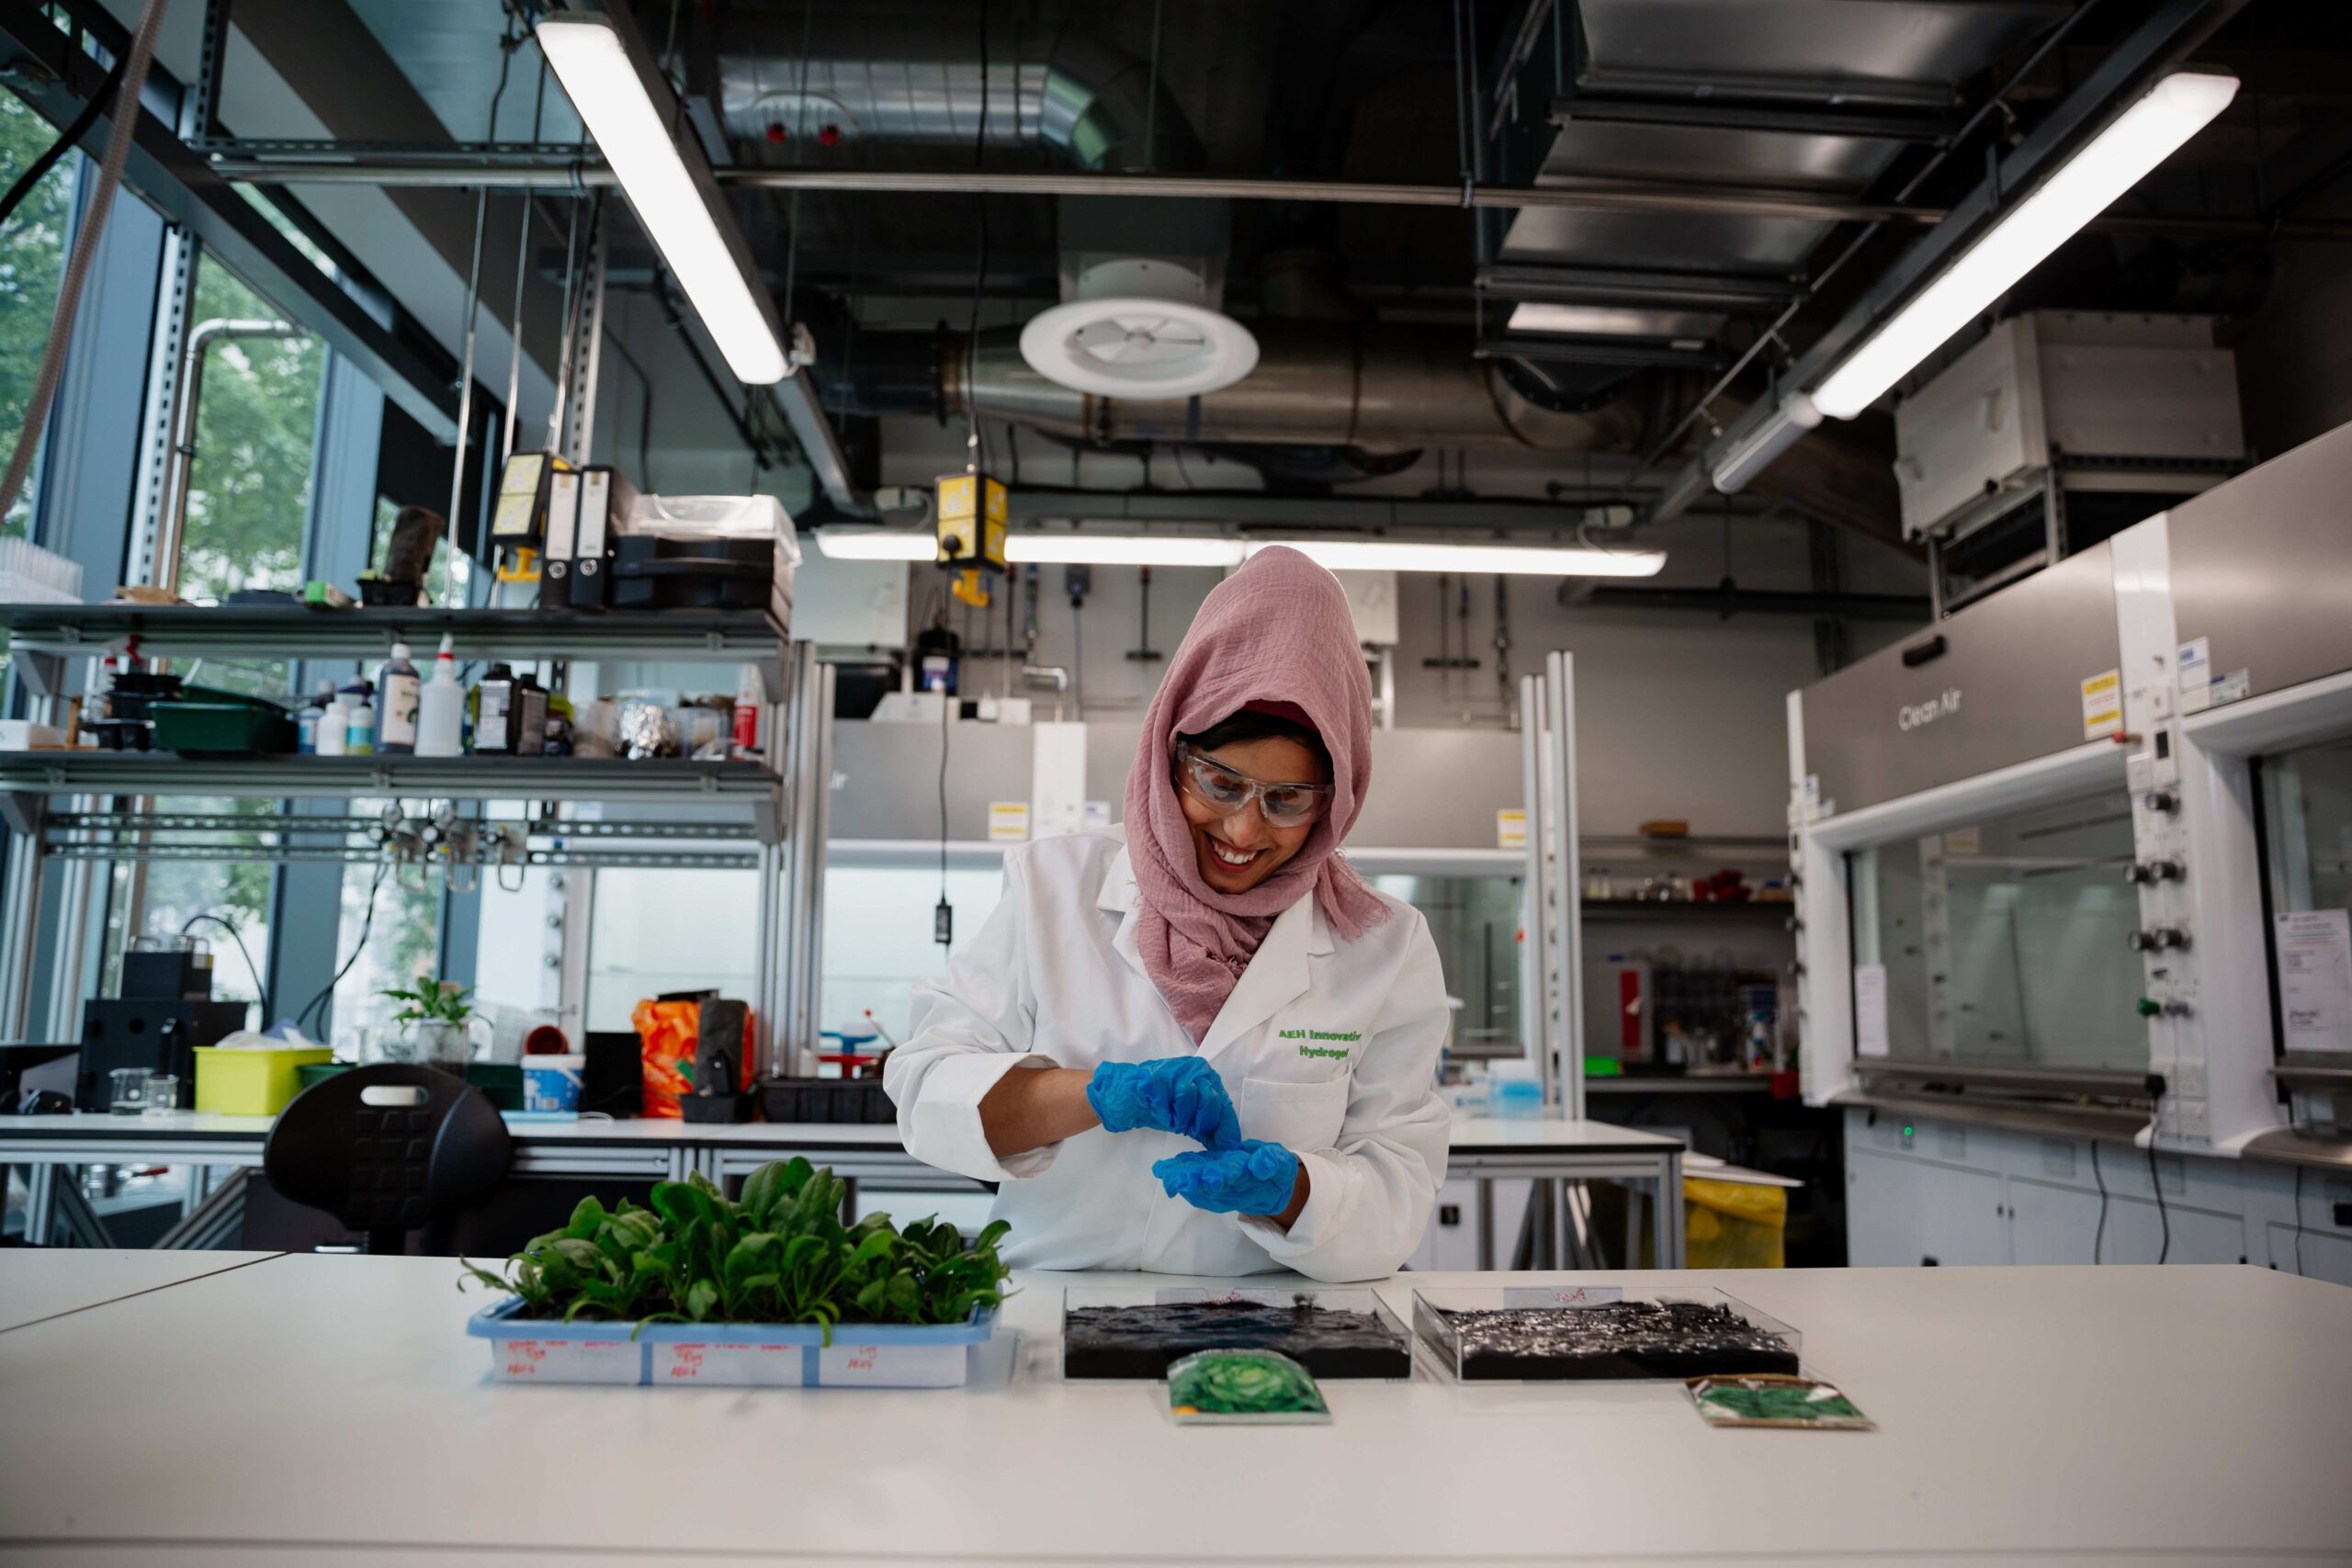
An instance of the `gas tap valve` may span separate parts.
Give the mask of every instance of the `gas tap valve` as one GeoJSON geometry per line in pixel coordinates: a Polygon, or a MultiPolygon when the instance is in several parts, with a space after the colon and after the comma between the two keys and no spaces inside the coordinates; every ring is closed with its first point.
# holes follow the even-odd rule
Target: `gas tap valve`
{"type": "Polygon", "coordinates": [[[2132,863],[2125,870],[2125,880],[2135,885],[2148,885],[2182,880],[2184,868],[2179,860],[2159,859],[2152,861],[2132,863]]]}

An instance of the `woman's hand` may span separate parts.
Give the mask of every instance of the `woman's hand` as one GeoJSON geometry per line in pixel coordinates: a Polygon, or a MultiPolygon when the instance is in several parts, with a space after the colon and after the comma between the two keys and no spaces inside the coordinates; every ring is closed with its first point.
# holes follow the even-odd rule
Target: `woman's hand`
{"type": "Polygon", "coordinates": [[[1234,1148],[1182,1154],[1155,1163],[1152,1169],[1169,1197],[1180,1197],[1204,1211],[1264,1218],[1287,1230],[1304,1208],[1311,1187],[1304,1162],[1282,1145],[1247,1139],[1234,1148]]]}
{"type": "Polygon", "coordinates": [[[1115,1134],[1145,1126],[1192,1138],[1211,1150],[1236,1148],[1241,1142],[1237,1113],[1215,1068],[1197,1056],[1156,1059],[1137,1064],[1104,1062],[1093,1071],[1085,1097],[1104,1128],[1115,1134]]]}

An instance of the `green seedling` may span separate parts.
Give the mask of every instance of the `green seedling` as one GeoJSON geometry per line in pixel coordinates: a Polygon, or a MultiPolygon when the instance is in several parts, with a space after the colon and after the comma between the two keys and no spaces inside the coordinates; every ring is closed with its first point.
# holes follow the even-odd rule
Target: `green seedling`
{"type": "Polygon", "coordinates": [[[847,1187],[829,1170],[797,1158],[764,1165],[745,1179],[741,1199],[732,1201],[700,1173],[653,1187],[649,1209],[624,1200],[610,1211],[594,1196],[581,1200],[566,1226],[535,1238],[495,1272],[467,1262],[458,1285],[476,1283],[519,1297],[524,1319],[820,1325],[829,1332],[834,1323],[939,1325],[963,1323],[976,1308],[999,1305],[1008,1271],[996,1249],[1010,1226],[992,1222],[967,1248],[954,1225],[929,1218],[899,1230],[881,1213],[845,1226],[840,1220],[847,1187]]]}

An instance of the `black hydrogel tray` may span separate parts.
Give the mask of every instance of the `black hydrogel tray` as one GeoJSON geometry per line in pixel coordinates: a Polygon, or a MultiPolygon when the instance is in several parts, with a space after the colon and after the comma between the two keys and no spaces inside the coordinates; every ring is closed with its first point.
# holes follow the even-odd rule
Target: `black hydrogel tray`
{"type": "Polygon", "coordinates": [[[1062,1375],[1070,1380],[1159,1380],[1178,1359],[1202,1350],[1229,1348],[1271,1349],[1293,1358],[1319,1379],[1408,1380],[1411,1375],[1410,1338],[1400,1320],[1370,1291],[1243,1291],[1230,1292],[1072,1289],[1065,1293],[1062,1339],[1062,1375]]]}
{"type": "Polygon", "coordinates": [[[1489,1301],[1446,1301],[1447,1292],[1416,1294],[1415,1325],[1422,1337],[1462,1381],[1628,1381],[1759,1373],[1796,1374],[1800,1370],[1800,1337],[1793,1330],[1720,1292],[1695,1291],[1687,1292],[1647,1292],[1604,1303],[1567,1306],[1534,1306],[1489,1301]]]}

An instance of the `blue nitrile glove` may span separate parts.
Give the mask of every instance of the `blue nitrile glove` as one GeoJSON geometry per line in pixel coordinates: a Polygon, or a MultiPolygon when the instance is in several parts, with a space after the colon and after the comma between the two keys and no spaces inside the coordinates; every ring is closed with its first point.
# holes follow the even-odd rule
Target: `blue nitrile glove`
{"type": "Polygon", "coordinates": [[[1087,1088],[1087,1100],[1106,1129],[1115,1134],[1145,1126],[1190,1137],[1213,1149],[1236,1147],[1240,1141],[1238,1115],[1216,1070],[1197,1056],[1156,1059],[1136,1064],[1106,1062],[1097,1066],[1087,1088]]]}
{"type": "Polygon", "coordinates": [[[1258,1216],[1279,1215],[1290,1206],[1300,1167],[1298,1156],[1279,1144],[1246,1139],[1236,1148],[1182,1154],[1155,1163],[1151,1169],[1170,1197],[1180,1197],[1204,1211],[1258,1216]]]}

